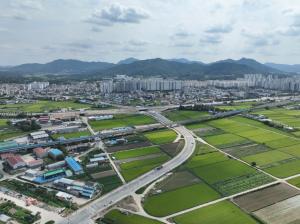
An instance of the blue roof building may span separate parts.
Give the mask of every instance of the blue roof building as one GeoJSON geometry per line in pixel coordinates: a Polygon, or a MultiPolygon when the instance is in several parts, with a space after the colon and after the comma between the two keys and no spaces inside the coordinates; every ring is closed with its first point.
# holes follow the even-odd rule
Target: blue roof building
{"type": "Polygon", "coordinates": [[[63,158],[64,156],[63,152],[61,150],[57,149],[54,148],[54,149],[49,150],[48,154],[51,158],[55,159],[55,160],[59,158],[63,158]]]}
{"type": "Polygon", "coordinates": [[[83,172],[82,166],[72,157],[66,157],[65,160],[69,168],[76,174],[82,174],[83,172]]]}

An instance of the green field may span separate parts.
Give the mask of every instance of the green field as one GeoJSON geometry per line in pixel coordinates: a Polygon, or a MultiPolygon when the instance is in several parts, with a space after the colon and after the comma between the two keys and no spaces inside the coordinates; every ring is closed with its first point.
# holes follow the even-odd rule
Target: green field
{"type": "Polygon", "coordinates": [[[197,123],[193,123],[185,125],[185,127],[191,130],[193,130],[197,129],[211,127],[209,126],[205,123],[201,123],[195,122],[197,123]]]}
{"type": "Polygon", "coordinates": [[[125,214],[117,210],[113,210],[111,211],[105,215],[101,222],[97,222],[97,223],[118,224],[164,224],[156,220],[151,219],[141,216],[129,213],[127,214],[125,214]]]}
{"type": "Polygon", "coordinates": [[[278,149],[281,151],[297,157],[300,157],[300,145],[293,145],[291,146],[278,149]]]}
{"type": "Polygon", "coordinates": [[[226,104],[218,106],[215,106],[215,108],[219,108],[218,109],[227,111],[230,110],[236,110],[249,109],[253,107],[254,105],[255,107],[256,102],[241,102],[239,103],[231,103],[226,105],[226,104]]]}
{"type": "Polygon", "coordinates": [[[300,119],[299,121],[300,114],[300,110],[287,109],[283,108],[271,108],[273,109],[265,110],[261,110],[254,113],[257,114],[264,115],[272,120],[276,123],[278,123],[292,127],[296,128],[299,127],[300,127],[300,119]]]}
{"type": "Polygon", "coordinates": [[[188,168],[192,168],[201,166],[205,166],[211,164],[223,161],[228,160],[228,157],[219,152],[213,152],[211,153],[202,154],[198,155],[195,155],[190,159],[186,165],[188,168]]]}
{"type": "Polygon", "coordinates": [[[144,203],[144,207],[147,212],[152,215],[161,217],[162,216],[166,216],[179,211],[196,206],[197,205],[205,203],[219,198],[219,194],[207,185],[204,183],[200,183],[170,191],[156,195],[148,197],[144,203]]]}
{"type": "Polygon", "coordinates": [[[257,162],[255,163],[259,166],[262,166],[276,162],[283,160],[286,160],[292,158],[292,156],[288,154],[276,150],[273,150],[269,151],[253,155],[241,158],[245,161],[251,164],[253,162],[257,162]]]}
{"type": "Polygon", "coordinates": [[[277,177],[282,178],[283,178],[295,175],[300,173],[300,159],[296,159],[291,161],[290,161],[276,166],[265,169],[265,171],[277,177]]]}
{"type": "Polygon", "coordinates": [[[228,201],[225,201],[212,205],[192,211],[182,215],[175,217],[174,220],[177,224],[233,224],[258,224],[255,220],[245,213],[239,208],[232,203],[228,201]]]}
{"type": "Polygon", "coordinates": [[[21,130],[11,126],[7,124],[7,119],[0,119],[0,141],[6,140],[12,138],[20,136],[27,134],[26,132],[21,131],[21,130]]]}
{"type": "Polygon", "coordinates": [[[77,138],[82,137],[89,136],[91,135],[89,131],[80,131],[78,132],[67,133],[61,134],[55,134],[51,136],[55,139],[56,139],[60,137],[64,137],[66,139],[77,138]]]}
{"type": "Polygon", "coordinates": [[[298,177],[288,180],[289,183],[299,188],[300,188],[300,177],[298,177]]]}
{"type": "Polygon", "coordinates": [[[0,105],[0,112],[40,112],[51,111],[60,109],[65,108],[79,109],[84,108],[90,108],[91,106],[87,104],[76,103],[72,101],[38,101],[35,103],[27,103],[0,105]]]}
{"type": "Polygon", "coordinates": [[[154,131],[145,133],[145,137],[151,142],[158,145],[160,144],[164,144],[173,142],[176,138],[177,137],[177,133],[171,130],[157,130],[159,131],[154,131]]]}
{"type": "Polygon", "coordinates": [[[238,144],[241,144],[248,141],[248,140],[244,138],[234,134],[227,133],[225,134],[216,135],[205,137],[205,139],[206,141],[211,144],[219,147],[222,146],[226,146],[238,144]]]}
{"type": "Polygon", "coordinates": [[[137,177],[159,166],[168,160],[169,158],[167,155],[164,155],[154,158],[139,160],[137,160],[130,162],[120,164],[121,172],[126,181],[128,181],[132,180],[137,177]]]}
{"type": "Polygon", "coordinates": [[[169,119],[173,121],[179,121],[199,119],[201,118],[208,117],[209,115],[209,113],[205,111],[201,111],[183,110],[170,110],[172,111],[168,111],[164,112],[164,115],[169,119]]]}
{"type": "Polygon", "coordinates": [[[145,125],[155,123],[157,122],[152,118],[148,116],[140,114],[120,114],[118,115],[114,115],[114,118],[109,120],[91,121],[89,121],[89,123],[92,127],[93,129],[97,131],[106,129],[110,129],[120,127],[134,126],[141,125],[145,125]]]}
{"type": "Polygon", "coordinates": [[[232,160],[227,160],[220,162],[209,164],[210,165],[196,167],[192,169],[195,175],[205,180],[208,184],[213,184],[217,182],[222,181],[236,177],[242,176],[253,173],[256,171],[254,169],[240,162],[230,159],[232,160]]]}
{"type": "Polygon", "coordinates": [[[146,147],[133,149],[124,151],[121,151],[113,154],[114,157],[119,160],[131,158],[136,157],[144,156],[152,154],[159,153],[161,152],[160,148],[156,146],[149,146],[151,147],[146,147]]]}

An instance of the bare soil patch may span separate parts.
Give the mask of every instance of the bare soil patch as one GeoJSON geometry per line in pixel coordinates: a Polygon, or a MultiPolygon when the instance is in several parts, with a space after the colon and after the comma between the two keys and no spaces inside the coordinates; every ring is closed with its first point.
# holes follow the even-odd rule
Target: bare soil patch
{"type": "Polygon", "coordinates": [[[253,192],[234,198],[233,201],[240,207],[248,212],[253,212],[263,208],[284,200],[292,197],[299,194],[300,192],[300,191],[286,184],[277,184],[270,187],[264,188],[264,189],[253,192]]]}
{"type": "Polygon", "coordinates": [[[299,224],[300,222],[300,195],[297,195],[297,196],[290,198],[270,206],[266,207],[255,212],[254,211],[254,215],[268,224],[299,224]]]}

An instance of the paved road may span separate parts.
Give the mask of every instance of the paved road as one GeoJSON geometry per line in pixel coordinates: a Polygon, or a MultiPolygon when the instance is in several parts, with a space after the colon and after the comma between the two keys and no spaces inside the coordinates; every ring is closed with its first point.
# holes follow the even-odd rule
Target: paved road
{"type": "MultiPolygon", "coordinates": [[[[58,223],[62,224],[75,223],[73,224],[82,223],[93,223],[92,218],[106,209],[117,202],[130,195],[142,187],[150,183],[169,172],[180,165],[184,162],[193,154],[195,147],[195,140],[192,134],[186,128],[182,126],[177,127],[173,128],[184,137],[185,141],[185,145],[183,149],[177,156],[165,163],[161,169],[155,169],[120,187],[98,199],[92,202],[86,206],[80,209],[67,218],[58,223]]],[[[153,113],[152,116],[156,117],[158,121],[163,120],[163,124],[170,123],[172,121],[167,122],[167,119],[156,113],[153,113]]]]}

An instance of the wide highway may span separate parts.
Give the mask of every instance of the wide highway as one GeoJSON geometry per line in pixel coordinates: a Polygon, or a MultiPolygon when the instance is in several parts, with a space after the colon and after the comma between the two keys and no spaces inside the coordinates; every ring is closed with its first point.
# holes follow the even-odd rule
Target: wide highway
{"type": "MultiPolygon", "coordinates": [[[[72,214],[58,223],[63,224],[93,223],[93,217],[100,213],[112,205],[130,195],[142,187],[150,183],[169,172],[180,165],[184,162],[193,154],[195,147],[195,140],[192,134],[184,126],[178,126],[173,128],[184,137],[185,141],[185,145],[182,151],[178,155],[167,162],[159,169],[154,169],[143,175],[105,195],[85,206],[81,208],[72,214]]],[[[155,112],[150,114],[165,125],[168,120],[164,117],[158,113],[155,112]]],[[[169,121],[170,125],[173,122],[169,121]]]]}

